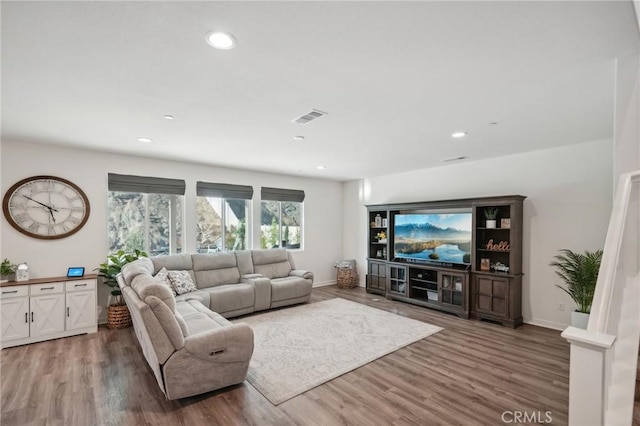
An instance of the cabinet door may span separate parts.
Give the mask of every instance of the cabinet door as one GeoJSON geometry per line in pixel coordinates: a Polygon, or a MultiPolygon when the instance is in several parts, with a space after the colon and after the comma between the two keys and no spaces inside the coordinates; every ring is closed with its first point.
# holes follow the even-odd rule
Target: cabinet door
{"type": "Polygon", "coordinates": [[[384,291],[386,290],[386,264],[377,262],[370,262],[368,274],[369,274],[369,287],[373,289],[384,291]]]}
{"type": "Polygon", "coordinates": [[[94,326],[96,322],[96,295],[95,291],[87,291],[85,292],[75,292],[66,294],[66,330],[70,330],[94,326]]]}
{"type": "Polygon", "coordinates": [[[4,299],[0,302],[1,332],[0,338],[2,342],[29,337],[29,297],[19,297],[4,299]]]}
{"type": "Polygon", "coordinates": [[[509,317],[509,279],[486,276],[476,276],[474,290],[474,305],[476,312],[485,313],[497,316],[505,317],[509,317]]]}
{"type": "Polygon", "coordinates": [[[465,277],[462,275],[445,272],[440,272],[440,301],[443,303],[459,307],[465,307],[464,299],[465,277]]]}
{"type": "Polygon", "coordinates": [[[40,336],[56,333],[63,332],[65,328],[65,315],[64,311],[65,299],[64,294],[40,296],[30,298],[31,318],[31,337],[36,338],[40,336]]]}
{"type": "Polygon", "coordinates": [[[407,292],[407,268],[403,266],[395,266],[389,265],[388,274],[389,292],[395,293],[401,295],[406,296],[407,292]]]}

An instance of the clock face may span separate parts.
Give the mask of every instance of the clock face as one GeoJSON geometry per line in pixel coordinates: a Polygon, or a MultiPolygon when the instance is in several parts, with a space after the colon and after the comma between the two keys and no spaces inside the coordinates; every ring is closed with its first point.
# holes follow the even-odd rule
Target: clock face
{"type": "Polygon", "coordinates": [[[35,176],[19,181],[6,192],[3,201],[3,211],[6,218],[13,227],[22,233],[35,238],[44,239],[57,239],[69,236],[81,229],[88,219],[90,211],[90,207],[88,199],[82,190],[75,184],[65,179],[51,176],[35,176]]]}

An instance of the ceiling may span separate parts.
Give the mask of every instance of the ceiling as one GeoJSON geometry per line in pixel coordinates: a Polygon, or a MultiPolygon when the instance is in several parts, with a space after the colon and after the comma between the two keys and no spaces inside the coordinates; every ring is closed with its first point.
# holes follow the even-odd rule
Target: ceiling
{"type": "Polygon", "coordinates": [[[467,155],[469,161],[613,137],[614,58],[638,47],[638,31],[631,1],[518,2],[104,2],[1,2],[2,90],[2,138],[256,170],[338,180],[347,180],[446,165],[442,160],[467,155]],[[232,32],[238,47],[229,51],[215,50],[205,43],[205,34],[214,29],[232,32]],[[329,114],[302,126],[291,121],[315,108],[329,114]],[[467,131],[466,138],[451,139],[453,131],[467,131]],[[137,142],[138,137],[153,138],[153,143],[137,142]]]}

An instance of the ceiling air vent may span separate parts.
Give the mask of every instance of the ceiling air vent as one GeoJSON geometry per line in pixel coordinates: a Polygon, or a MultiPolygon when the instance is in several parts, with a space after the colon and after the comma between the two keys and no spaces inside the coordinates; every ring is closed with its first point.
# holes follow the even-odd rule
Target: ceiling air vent
{"type": "Polygon", "coordinates": [[[314,109],[312,111],[293,120],[291,121],[293,122],[302,125],[308,124],[310,122],[325,115],[327,115],[327,113],[314,109]]]}

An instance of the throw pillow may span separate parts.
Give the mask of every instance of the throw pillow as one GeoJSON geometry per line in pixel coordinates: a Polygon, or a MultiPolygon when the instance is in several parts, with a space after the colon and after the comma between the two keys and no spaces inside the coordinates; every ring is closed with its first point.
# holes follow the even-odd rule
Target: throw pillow
{"type": "Polygon", "coordinates": [[[173,287],[168,275],[169,273],[165,266],[154,276],[154,279],[158,281],[162,284],[167,286],[171,291],[174,296],[176,296],[176,292],[173,287]]]}
{"type": "Polygon", "coordinates": [[[168,275],[172,285],[177,295],[181,295],[190,292],[196,291],[197,289],[188,271],[169,271],[168,275]]]}

